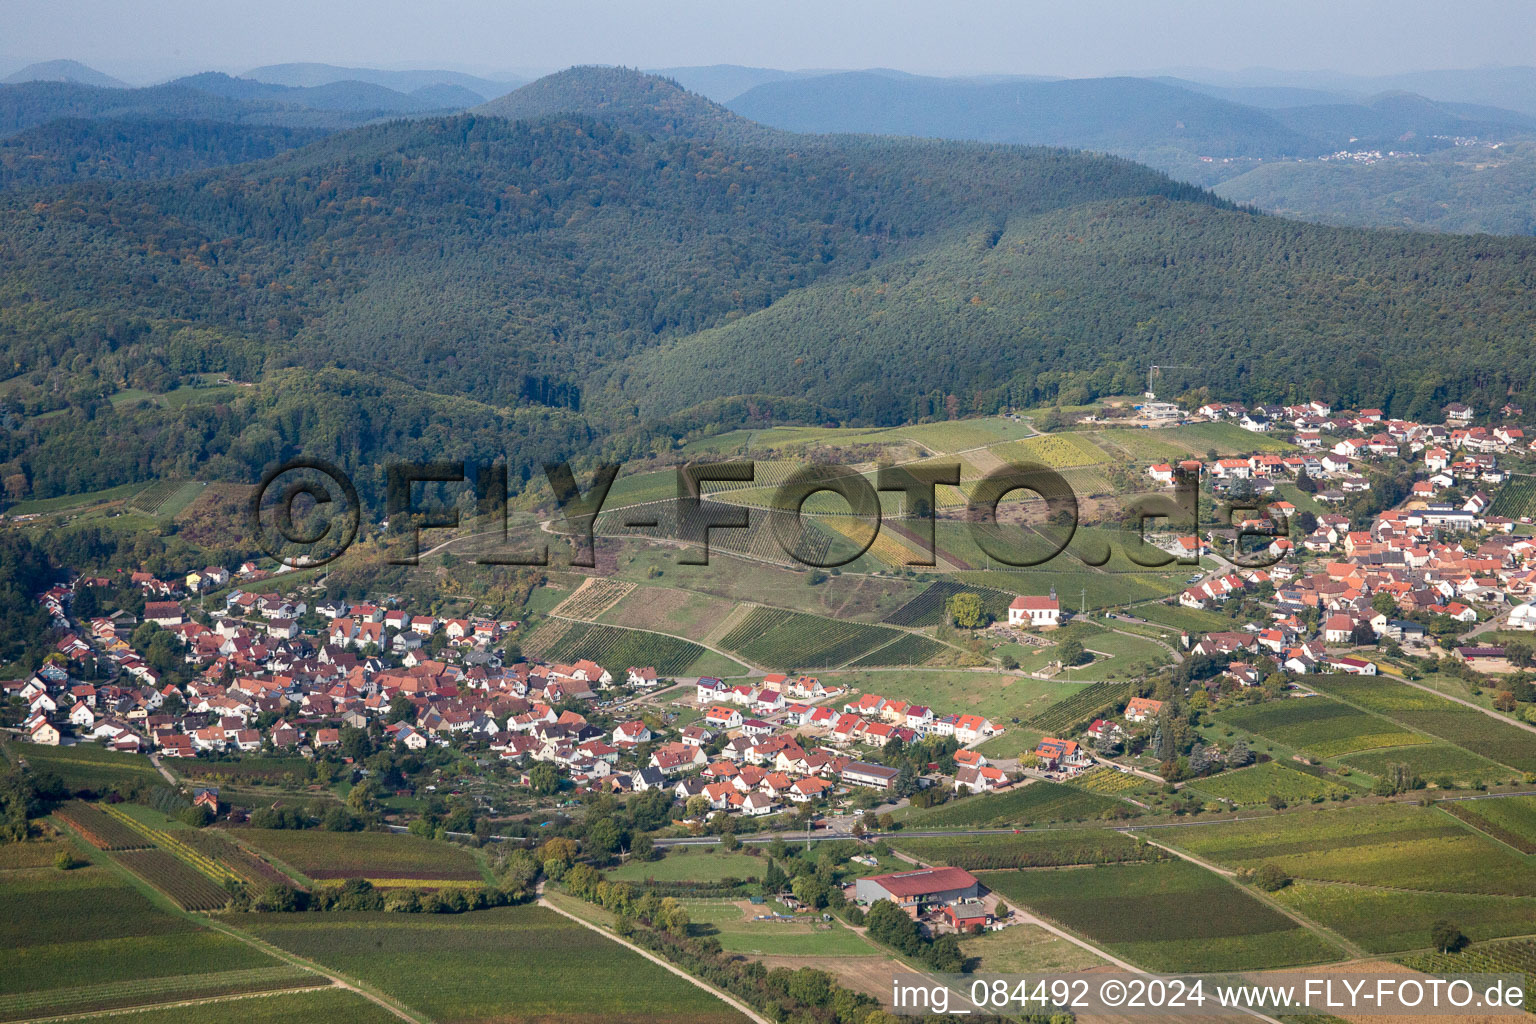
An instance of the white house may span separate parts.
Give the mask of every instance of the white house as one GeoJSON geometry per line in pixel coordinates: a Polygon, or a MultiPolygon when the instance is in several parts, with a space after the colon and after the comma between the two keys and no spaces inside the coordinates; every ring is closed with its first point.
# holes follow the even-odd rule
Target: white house
{"type": "Polygon", "coordinates": [[[1058,600],[1054,597],[1018,596],[1011,602],[1008,612],[1008,625],[1013,626],[1026,626],[1040,628],[1053,627],[1059,624],[1060,609],[1058,600]]]}

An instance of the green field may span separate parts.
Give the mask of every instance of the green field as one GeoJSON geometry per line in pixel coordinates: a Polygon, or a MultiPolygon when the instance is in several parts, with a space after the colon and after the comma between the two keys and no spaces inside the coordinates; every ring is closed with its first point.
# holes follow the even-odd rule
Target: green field
{"type": "Polygon", "coordinates": [[[635,1023],[672,1020],[702,1024],[741,1021],[740,1015],[714,997],[599,934],[541,907],[522,905],[448,916],[355,913],[246,915],[234,922],[273,944],[361,980],[430,1018],[456,1022],[613,1021],[635,1023]]]}
{"type": "Polygon", "coordinates": [[[961,941],[961,951],[968,958],[977,960],[973,971],[991,973],[1052,973],[1077,971],[1104,965],[1105,961],[1087,950],[1067,941],[1036,925],[1015,925],[1002,930],[966,938],[961,941]]]}
{"type": "Polygon", "coordinates": [[[984,874],[981,881],[1004,897],[1099,943],[1133,963],[1158,971],[1218,971],[1268,968],[1323,962],[1341,957],[1342,951],[1216,874],[1179,859],[1137,864],[984,874]]]}
{"type": "Polygon", "coordinates": [[[1536,854],[1536,798],[1526,796],[1468,801],[1449,801],[1439,804],[1440,808],[1481,831],[1525,854],[1536,854]]]}
{"type": "Polygon", "coordinates": [[[484,876],[474,855],[465,847],[412,835],[377,832],[334,832],[315,830],[267,830],[242,828],[232,832],[239,840],[278,859],[308,877],[316,880],[346,878],[481,881],[484,876]]]}
{"type": "Polygon", "coordinates": [[[879,951],[840,922],[822,922],[818,915],[803,915],[794,920],[753,920],[756,916],[786,912],[778,903],[754,905],[745,900],[731,901],[685,901],[685,907],[691,920],[690,935],[715,938],[727,952],[764,956],[871,956],[879,951]]]}
{"type": "Polygon", "coordinates": [[[1353,769],[1378,777],[1383,776],[1391,765],[1405,765],[1428,784],[1440,784],[1443,780],[1462,787],[1506,781],[1512,776],[1510,769],[1471,752],[1443,742],[1399,748],[1388,748],[1345,757],[1342,763],[1353,769]]]}
{"type": "Polygon", "coordinates": [[[1194,784],[1199,791],[1239,805],[1257,805],[1265,803],[1272,795],[1290,803],[1302,803],[1319,797],[1325,798],[1350,791],[1348,787],[1291,768],[1279,761],[1271,761],[1197,780],[1194,784]]]}
{"type": "Polygon", "coordinates": [[[51,770],[61,777],[70,790],[98,793],[120,788],[127,790],[143,785],[155,785],[163,781],[144,755],[114,752],[94,744],[54,747],[16,743],[6,744],[6,752],[14,759],[24,759],[33,770],[51,770]]]}
{"type": "Polygon", "coordinates": [[[1301,881],[1280,890],[1274,897],[1294,912],[1344,936],[1372,953],[1384,953],[1429,947],[1431,926],[1438,920],[1451,920],[1473,941],[1528,933],[1536,916],[1536,899],[1413,891],[1301,881]]]}
{"type": "Polygon", "coordinates": [[[111,501],[125,501],[146,488],[145,483],[130,483],[102,490],[80,494],[49,498],[24,500],[16,503],[6,509],[7,514],[11,516],[47,513],[78,508],[111,501]]]}
{"type": "Polygon", "coordinates": [[[115,871],[91,865],[64,874],[52,868],[5,871],[0,878],[0,992],[8,993],[0,1008],[4,1016],[40,1016],[49,1013],[76,1012],[175,998],[178,994],[249,990],[252,986],[277,988],[289,983],[284,972],[244,973],[283,967],[276,960],[238,940],[197,926],[191,920],[159,909],[115,871]]]}
{"type": "Polygon", "coordinates": [[[925,862],[950,865],[972,871],[1116,863],[1160,859],[1166,856],[1163,852],[1125,834],[1106,829],[1083,828],[980,836],[954,836],[938,838],[901,838],[899,834],[889,841],[894,847],[925,862]]]}
{"type": "Polygon", "coordinates": [[[679,847],[668,851],[664,857],[654,861],[628,860],[618,868],[605,872],[606,877],[615,881],[718,881],[728,878],[743,880],[761,878],[768,869],[769,859],[765,856],[752,856],[746,853],[731,853],[719,852],[710,847],[697,848],[679,847]]]}
{"type": "Polygon", "coordinates": [[[1536,771],[1536,734],[1436,695],[1388,678],[1344,676],[1311,676],[1308,683],[1333,696],[1496,761],[1524,771],[1536,771]]]}
{"type": "Polygon", "coordinates": [[[1165,840],[1197,855],[1231,867],[1254,867],[1270,861],[1298,878],[1429,891],[1536,896],[1536,875],[1525,860],[1498,843],[1471,831],[1436,810],[1402,803],[1305,811],[1252,820],[1181,828],[1165,840]]]}
{"type": "Polygon", "coordinates": [[[1121,801],[1053,782],[1037,781],[1000,793],[980,795],[956,799],[934,808],[907,810],[903,818],[908,829],[1022,827],[1030,824],[1059,821],[1092,821],[1114,815],[1135,816],[1137,809],[1121,801]]]}
{"type": "Polygon", "coordinates": [[[910,672],[859,672],[854,670],[820,674],[824,680],[864,692],[907,701],[932,708],[936,715],[973,713],[983,715],[1010,733],[1018,728],[1010,723],[1013,717],[1024,719],[1055,702],[1075,688],[1065,684],[994,671],[972,671],[932,669],[917,669],[910,672]]]}
{"type": "Polygon", "coordinates": [[[1306,697],[1270,701],[1220,712],[1215,718],[1222,722],[1321,758],[1329,758],[1356,751],[1428,741],[1377,717],[1325,697],[1306,697]]]}
{"type": "MultiPolygon", "coordinates": [[[[400,1018],[359,994],[338,988],[315,991],[274,993],[257,995],[211,1004],[181,1005],[134,1011],[130,1019],[136,1024],[206,1024],[215,1018],[214,1010],[238,1017],[241,1024],[292,1024],[297,1021],[324,1021],[328,1024],[399,1024],[400,1018]]],[[[121,1014],[79,1017],[80,1024],[103,1024],[124,1019],[121,1014]]]]}

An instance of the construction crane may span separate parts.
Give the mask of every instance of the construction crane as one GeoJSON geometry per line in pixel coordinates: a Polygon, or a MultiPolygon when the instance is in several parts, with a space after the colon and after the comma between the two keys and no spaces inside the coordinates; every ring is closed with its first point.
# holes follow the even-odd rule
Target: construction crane
{"type": "Polygon", "coordinates": [[[1147,378],[1147,384],[1145,393],[1148,398],[1153,397],[1153,377],[1161,371],[1169,369],[1189,369],[1193,370],[1201,368],[1195,366],[1166,364],[1154,364],[1149,367],[1147,378]]]}

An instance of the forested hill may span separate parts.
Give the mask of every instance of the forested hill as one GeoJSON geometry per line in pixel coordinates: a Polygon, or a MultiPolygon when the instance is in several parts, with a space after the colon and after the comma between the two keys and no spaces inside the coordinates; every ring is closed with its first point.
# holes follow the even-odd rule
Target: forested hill
{"type": "Polygon", "coordinates": [[[0,237],[9,288],[26,290],[34,302],[0,315],[5,344],[29,366],[74,365],[78,388],[113,391],[122,366],[95,362],[122,347],[64,325],[88,316],[136,322],[142,358],[133,372],[154,383],[173,377],[188,364],[248,377],[274,361],[383,370],[415,383],[503,404],[530,398],[575,407],[588,376],[649,347],[765,308],[791,291],[1013,216],[1110,197],[1156,194],[1220,202],[1130,162],[1055,151],[903,140],[806,141],[805,147],[763,146],[685,135],[642,135],[587,118],[556,117],[524,122],[464,116],[372,127],[342,134],[271,161],[164,183],[64,188],[51,195],[25,194],[0,209],[0,237]],[[201,331],[195,352],[170,353],[169,336],[191,322],[201,331]]]}
{"type": "Polygon", "coordinates": [[[14,373],[0,390],[0,472],[25,474],[36,496],[161,476],[254,479],[268,461],[319,446],[325,455],[358,468],[440,441],[442,457],[480,457],[490,433],[463,427],[474,411],[503,426],[519,474],[565,454],[650,449],[645,423],[677,411],[675,422],[717,422],[770,408],[778,418],[891,422],[950,405],[991,411],[1010,395],[1044,399],[1132,385],[1150,362],[1211,363],[1209,385],[1231,397],[1266,398],[1250,389],[1307,381],[1401,412],[1427,395],[1473,398],[1509,386],[1529,401],[1530,258],[1536,243],[1309,228],[1239,211],[1207,193],[1125,160],[1051,149],[874,137],[810,137],[759,129],[669,81],[619,69],[573,69],[497,101],[515,120],[486,113],[383,123],[346,131],[270,159],[156,182],[88,182],[0,193],[0,348],[14,373]],[[141,401],[128,388],[156,394],[222,374],[259,385],[203,400],[141,401]],[[433,408],[454,409],[454,430],[433,422],[433,408]]]}
{"type": "Polygon", "coordinates": [[[1190,379],[1217,394],[1259,402],[1318,396],[1346,406],[1381,405],[1397,415],[1432,419],[1449,400],[1462,399],[1484,408],[1536,399],[1536,350],[1528,340],[1536,314],[1536,240],[1487,237],[1444,237],[1331,228],[1157,198],[1142,198],[1084,205],[1011,222],[1001,235],[977,234],[930,252],[881,264],[865,274],[800,290],[768,310],[641,357],[613,374],[603,400],[618,403],[643,394],[650,413],[664,415],[723,394],[759,392],[800,396],[840,419],[884,424],[943,414],[947,396],[958,396],[962,410],[984,410],[1139,391],[1147,365],[1176,363],[1200,368],[1190,379]]]}
{"type": "Polygon", "coordinates": [[[601,118],[624,128],[654,134],[709,136],[726,133],[743,140],[763,141],[780,134],[738,115],[696,93],[685,90],[674,80],[617,67],[588,66],[572,68],[534,81],[477,108],[474,112],[511,119],[528,119],[560,114],[582,114],[601,118]]]}

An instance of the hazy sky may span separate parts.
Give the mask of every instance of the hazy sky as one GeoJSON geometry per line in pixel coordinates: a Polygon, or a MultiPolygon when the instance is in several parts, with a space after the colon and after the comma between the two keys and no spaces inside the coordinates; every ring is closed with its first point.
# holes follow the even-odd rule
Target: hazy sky
{"type": "Polygon", "coordinates": [[[1031,73],[1075,76],[1176,67],[1322,69],[1371,74],[1420,69],[1536,64],[1536,4],[1526,0],[932,0],[665,0],[547,0],[238,0],[0,0],[0,56],[13,62],[69,57],[132,78],[212,68],[237,72],[265,63],[300,61],[399,67],[449,67],[474,71],[554,69],[578,62],[655,67],[726,63],[792,68],[891,67],[926,73],[1031,73]]]}

